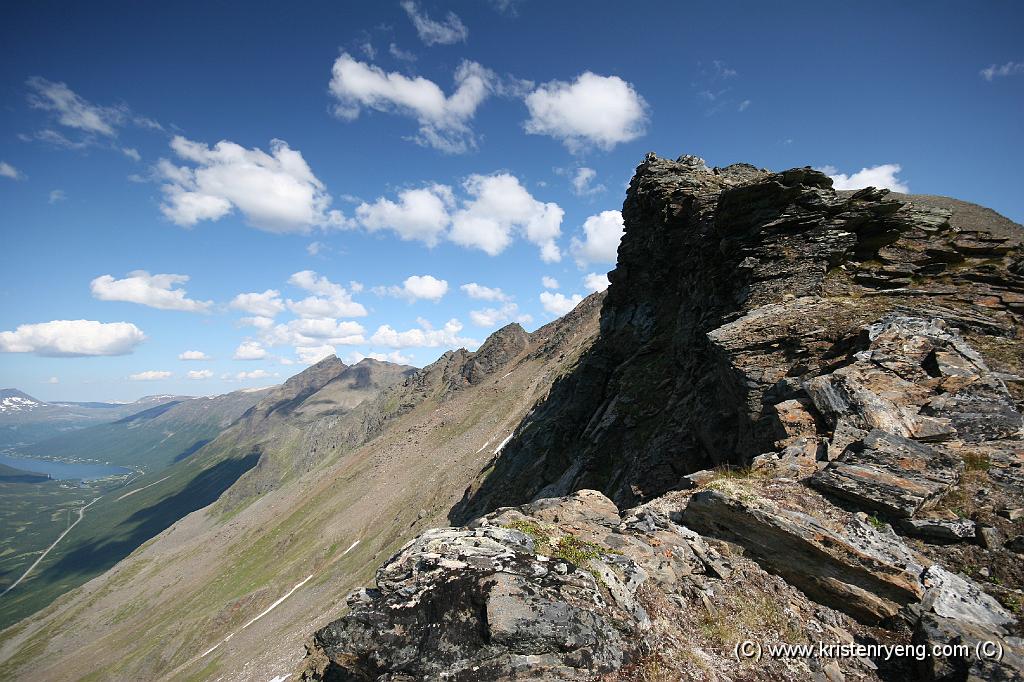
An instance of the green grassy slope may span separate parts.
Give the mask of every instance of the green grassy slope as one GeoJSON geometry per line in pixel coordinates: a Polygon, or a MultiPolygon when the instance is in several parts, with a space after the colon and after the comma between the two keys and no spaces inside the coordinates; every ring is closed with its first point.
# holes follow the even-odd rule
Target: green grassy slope
{"type": "MultiPolygon", "coordinates": [[[[135,478],[129,485],[105,491],[102,497],[88,509],[81,522],[50,553],[24,582],[0,599],[0,627],[7,626],[47,605],[60,595],[102,573],[184,516],[213,502],[243,474],[255,465],[258,457],[253,454],[234,455],[214,447],[154,473],[135,478]]],[[[42,534],[37,543],[40,550],[54,540],[64,528],[64,516],[69,513],[73,519],[82,503],[92,500],[90,491],[83,490],[54,508],[59,520],[49,532],[42,534]]],[[[8,585],[18,575],[19,571],[4,576],[8,585]]],[[[56,499],[42,504],[54,505],[56,499]]]]}

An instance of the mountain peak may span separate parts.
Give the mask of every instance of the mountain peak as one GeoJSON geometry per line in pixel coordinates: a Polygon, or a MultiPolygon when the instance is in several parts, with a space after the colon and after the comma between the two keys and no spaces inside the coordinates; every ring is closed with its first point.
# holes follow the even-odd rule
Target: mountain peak
{"type": "Polygon", "coordinates": [[[477,350],[470,355],[461,372],[462,378],[470,384],[477,384],[496,371],[507,366],[521,354],[527,347],[531,337],[520,324],[513,322],[493,332],[477,350]]]}
{"type": "Polygon", "coordinates": [[[33,410],[46,404],[17,389],[8,388],[6,389],[0,389],[0,412],[24,412],[33,410]]]}

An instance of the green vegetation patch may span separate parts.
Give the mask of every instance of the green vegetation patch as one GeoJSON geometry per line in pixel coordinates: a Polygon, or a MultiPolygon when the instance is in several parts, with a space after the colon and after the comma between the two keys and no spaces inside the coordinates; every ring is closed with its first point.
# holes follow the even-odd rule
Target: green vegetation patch
{"type": "Polygon", "coordinates": [[[517,519],[504,526],[507,528],[520,531],[533,539],[536,553],[565,561],[579,567],[587,568],[592,560],[604,554],[615,554],[619,552],[595,543],[583,540],[571,534],[564,534],[557,538],[553,537],[550,531],[537,522],[527,519],[517,519]]]}

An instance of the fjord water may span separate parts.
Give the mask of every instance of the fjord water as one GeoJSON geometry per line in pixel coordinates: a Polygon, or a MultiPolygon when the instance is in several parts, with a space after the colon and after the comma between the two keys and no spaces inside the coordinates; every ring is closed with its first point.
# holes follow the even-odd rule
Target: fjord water
{"type": "Polygon", "coordinates": [[[48,474],[51,478],[61,480],[79,480],[88,481],[115,475],[122,475],[132,473],[131,469],[124,467],[112,465],[78,462],[65,462],[30,458],[14,457],[0,454],[0,463],[34,473],[48,474]]]}

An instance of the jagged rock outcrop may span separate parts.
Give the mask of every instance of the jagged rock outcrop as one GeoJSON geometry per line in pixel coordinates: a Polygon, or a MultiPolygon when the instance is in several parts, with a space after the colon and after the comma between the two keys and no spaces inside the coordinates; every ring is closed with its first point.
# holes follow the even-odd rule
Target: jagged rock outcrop
{"type": "MultiPolygon", "coordinates": [[[[1021,232],[1008,221],[961,202],[930,197],[889,197],[886,190],[835,192],[827,176],[805,167],[774,173],[743,164],[711,169],[695,156],[672,161],[649,155],[637,170],[624,203],[625,234],[602,313],[600,339],[523,424],[486,479],[471,488],[451,518],[461,522],[499,506],[585,487],[603,490],[619,504],[632,505],[683,484],[685,474],[722,463],[743,464],[787,436],[778,411],[811,404],[817,379],[828,375],[842,392],[880,373],[898,385],[900,368],[879,367],[869,358],[858,365],[857,352],[886,355],[885,332],[902,317],[928,328],[929,360],[916,371],[937,380],[920,395],[883,396],[883,400],[908,401],[909,417],[881,407],[881,417],[909,420],[899,435],[914,429],[934,440],[958,435],[969,442],[978,428],[978,438],[1005,437],[1020,428],[1021,377],[1017,376],[1023,353],[1015,340],[1021,332],[1021,232]],[[974,374],[959,391],[949,391],[961,371],[974,374]],[[862,377],[857,367],[875,367],[862,377]],[[975,347],[964,356],[964,343],[975,347]]],[[[806,418],[823,420],[824,433],[845,432],[847,444],[875,424],[854,425],[820,408],[806,418]]]]}
{"type": "Polygon", "coordinates": [[[467,528],[431,532],[410,544],[378,573],[376,591],[360,594],[350,613],[319,632],[310,645],[309,679],[396,679],[440,677],[439,660],[459,679],[578,678],[584,643],[594,674],[648,680],[653,668],[670,677],[701,677],[692,666],[724,671],[739,641],[872,641],[940,645],[996,641],[1005,655],[993,661],[973,655],[882,661],[774,660],[744,676],[761,679],[919,676],[946,679],[1021,676],[1023,575],[1011,557],[1024,526],[1024,419],[1022,415],[1022,232],[976,207],[932,197],[890,197],[885,190],[835,192],[828,177],[806,167],[775,173],[743,164],[712,169],[693,156],[670,161],[650,155],[636,171],[623,209],[626,230],[601,314],[601,336],[516,429],[515,435],[449,515],[467,528]],[[558,547],[550,539],[569,536],[594,549],[573,567],[602,578],[571,596],[549,572],[558,547]],[[537,625],[490,632],[489,605],[497,593],[509,611],[537,625]],[[557,623],[575,623],[565,632],[583,632],[572,614],[585,603],[593,603],[602,623],[567,641],[557,623]],[[499,544],[482,564],[473,561],[482,539],[499,544]],[[582,517],[574,511],[582,503],[595,507],[582,517]],[[465,629],[478,638],[460,647],[465,629]],[[496,524],[530,538],[492,530],[496,524]],[[741,615],[754,602],[758,615],[741,615]]]}

